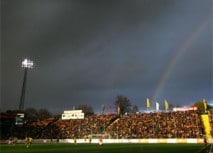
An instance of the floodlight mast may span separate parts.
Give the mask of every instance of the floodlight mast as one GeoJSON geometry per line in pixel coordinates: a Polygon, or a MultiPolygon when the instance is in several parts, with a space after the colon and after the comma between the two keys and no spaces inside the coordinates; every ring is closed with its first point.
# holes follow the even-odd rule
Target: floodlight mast
{"type": "Polygon", "coordinates": [[[24,109],[24,105],[25,97],[26,89],[27,77],[27,73],[29,68],[33,68],[33,61],[26,59],[23,61],[22,62],[22,68],[24,68],[24,76],[22,88],[20,100],[19,107],[19,111],[23,111],[24,109]]]}

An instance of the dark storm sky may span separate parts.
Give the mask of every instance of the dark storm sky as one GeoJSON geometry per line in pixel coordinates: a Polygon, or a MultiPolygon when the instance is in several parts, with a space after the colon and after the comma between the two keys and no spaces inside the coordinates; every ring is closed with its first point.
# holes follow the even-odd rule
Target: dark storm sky
{"type": "Polygon", "coordinates": [[[117,95],[123,95],[130,99],[131,103],[137,105],[141,110],[145,109],[145,101],[148,97],[154,102],[158,101],[162,105],[165,98],[174,105],[189,105],[204,98],[211,104],[213,98],[213,94],[212,49],[212,12],[213,5],[211,0],[107,0],[1,0],[1,110],[14,109],[18,108],[24,72],[20,65],[23,59],[28,58],[34,61],[34,68],[29,71],[27,81],[27,89],[25,103],[25,107],[46,108],[53,112],[61,112],[65,109],[70,109],[81,104],[87,104],[92,106],[96,112],[100,112],[102,103],[107,107],[113,104],[117,95]]]}

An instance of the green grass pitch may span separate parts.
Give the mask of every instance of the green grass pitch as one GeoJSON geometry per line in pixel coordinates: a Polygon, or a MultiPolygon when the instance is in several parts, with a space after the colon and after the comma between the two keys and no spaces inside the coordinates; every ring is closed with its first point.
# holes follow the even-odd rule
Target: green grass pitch
{"type": "Polygon", "coordinates": [[[104,144],[103,146],[99,146],[99,144],[60,144],[55,143],[51,144],[33,144],[28,148],[23,144],[17,144],[13,146],[14,145],[2,144],[0,146],[0,152],[3,153],[203,153],[208,151],[205,148],[204,144],[104,144]]]}

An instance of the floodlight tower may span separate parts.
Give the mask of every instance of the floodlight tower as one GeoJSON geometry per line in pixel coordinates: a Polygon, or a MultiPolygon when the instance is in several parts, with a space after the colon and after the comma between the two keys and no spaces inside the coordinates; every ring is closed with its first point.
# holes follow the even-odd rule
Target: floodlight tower
{"type": "Polygon", "coordinates": [[[33,61],[26,59],[25,58],[23,62],[22,60],[22,68],[24,68],[24,76],[22,88],[20,100],[19,107],[19,111],[23,111],[24,109],[24,104],[25,96],[26,88],[27,74],[29,68],[33,68],[33,61]]]}

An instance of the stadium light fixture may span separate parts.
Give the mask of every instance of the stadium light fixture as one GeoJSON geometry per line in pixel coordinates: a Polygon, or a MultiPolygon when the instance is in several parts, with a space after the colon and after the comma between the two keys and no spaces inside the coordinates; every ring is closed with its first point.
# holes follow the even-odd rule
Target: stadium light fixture
{"type": "Polygon", "coordinates": [[[33,68],[33,61],[26,59],[23,61],[22,62],[22,67],[25,68],[33,68]]]}
{"type": "Polygon", "coordinates": [[[22,62],[22,68],[24,68],[24,76],[22,88],[20,100],[19,107],[19,111],[23,111],[24,109],[24,104],[25,96],[26,88],[27,74],[29,68],[33,68],[33,63],[34,65],[33,61],[32,61],[28,59],[24,59],[22,62]]]}

